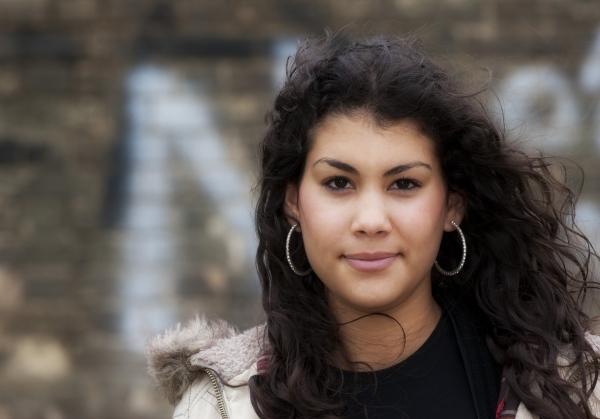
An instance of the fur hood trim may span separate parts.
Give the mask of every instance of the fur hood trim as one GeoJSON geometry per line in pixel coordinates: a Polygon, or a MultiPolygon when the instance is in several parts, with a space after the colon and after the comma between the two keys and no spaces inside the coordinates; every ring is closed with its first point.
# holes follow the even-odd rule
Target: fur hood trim
{"type": "Polygon", "coordinates": [[[202,369],[207,368],[213,370],[223,381],[228,382],[233,378],[251,367],[258,359],[265,346],[264,325],[258,326],[238,334],[235,329],[222,320],[208,320],[203,316],[197,316],[185,325],[180,324],[168,330],[162,335],[158,335],[150,339],[147,344],[145,353],[148,360],[148,369],[150,374],[155,380],[158,386],[172,404],[176,404],[184,392],[199,375],[203,374],[202,369]]]}

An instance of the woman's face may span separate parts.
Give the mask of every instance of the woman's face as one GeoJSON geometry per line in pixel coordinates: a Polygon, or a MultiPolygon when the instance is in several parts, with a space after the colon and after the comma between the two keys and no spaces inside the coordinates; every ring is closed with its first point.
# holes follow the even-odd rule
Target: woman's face
{"type": "Polygon", "coordinates": [[[327,287],[330,306],[339,314],[341,310],[349,310],[354,314],[374,312],[389,312],[415,301],[431,299],[430,273],[438,252],[443,231],[454,231],[451,220],[460,225],[463,213],[463,201],[459,195],[447,192],[439,163],[435,155],[433,142],[421,133],[413,123],[407,121],[385,128],[378,128],[368,116],[357,114],[350,116],[331,116],[315,129],[312,147],[307,157],[304,173],[298,187],[289,184],[286,196],[285,212],[299,220],[303,242],[311,267],[327,287]]]}

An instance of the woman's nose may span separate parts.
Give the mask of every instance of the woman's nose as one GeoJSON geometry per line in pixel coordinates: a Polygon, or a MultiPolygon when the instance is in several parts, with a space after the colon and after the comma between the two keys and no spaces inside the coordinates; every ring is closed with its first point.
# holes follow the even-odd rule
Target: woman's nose
{"type": "Polygon", "coordinates": [[[358,200],[357,200],[351,227],[352,233],[370,236],[381,235],[389,233],[392,227],[385,198],[382,194],[375,192],[365,192],[360,195],[358,200]]]}

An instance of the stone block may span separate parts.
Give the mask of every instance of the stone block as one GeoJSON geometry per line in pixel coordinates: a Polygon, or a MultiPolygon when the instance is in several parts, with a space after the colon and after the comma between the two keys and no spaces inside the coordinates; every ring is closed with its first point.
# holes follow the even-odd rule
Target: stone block
{"type": "Polygon", "coordinates": [[[0,0],[0,21],[38,21],[44,19],[46,16],[48,7],[50,0],[0,0]]]}
{"type": "Polygon", "coordinates": [[[64,60],[72,60],[78,57],[81,52],[78,40],[74,37],[66,36],[61,34],[35,30],[29,30],[27,31],[19,31],[18,33],[0,34],[0,59],[7,60],[41,58],[45,59],[64,60]]]}
{"type": "Polygon", "coordinates": [[[133,21],[141,21],[148,20],[148,18],[152,17],[152,12],[157,13],[156,10],[161,8],[156,4],[167,4],[167,8],[170,8],[169,3],[173,2],[163,2],[141,1],[137,0],[133,1],[113,0],[102,0],[102,18],[106,19],[117,20],[127,19],[133,21]]]}
{"type": "Polygon", "coordinates": [[[60,0],[57,6],[59,18],[62,20],[71,21],[80,21],[84,20],[87,21],[98,17],[97,2],[96,0],[60,0]]]}
{"type": "Polygon", "coordinates": [[[68,63],[54,62],[44,62],[39,64],[24,67],[21,75],[23,88],[27,93],[40,94],[47,94],[66,93],[73,92],[76,86],[74,82],[74,66],[68,63]]]}
{"type": "Polygon", "coordinates": [[[17,66],[5,65],[0,67],[0,97],[9,97],[19,93],[21,86],[21,79],[18,71],[16,67],[17,66]]]}
{"type": "Polygon", "coordinates": [[[65,347],[57,340],[49,337],[39,336],[33,336],[20,338],[14,341],[8,358],[2,368],[2,375],[4,380],[19,381],[53,381],[62,379],[71,373],[72,363],[69,355],[65,347]]]}
{"type": "Polygon", "coordinates": [[[0,266],[0,312],[4,312],[8,310],[14,309],[21,305],[23,300],[23,283],[20,277],[13,271],[4,266],[0,266]]]}
{"type": "Polygon", "coordinates": [[[131,54],[135,38],[134,38],[129,34],[124,34],[119,31],[113,31],[112,28],[103,29],[97,30],[85,37],[84,44],[85,53],[87,57],[108,59],[113,60],[117,57],[124,58],[131,54]]]}

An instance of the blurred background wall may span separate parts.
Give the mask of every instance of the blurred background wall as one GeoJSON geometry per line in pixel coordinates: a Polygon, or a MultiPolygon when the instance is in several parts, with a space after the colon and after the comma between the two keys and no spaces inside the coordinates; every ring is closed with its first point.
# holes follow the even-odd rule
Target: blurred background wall
{"type": "Polygon", "coordinates": [[[488,67],[494,74],[494,90],[503,101],[508,125],[517,136],[530,138],[524,145],[571,157],[586,169],[586,182],[578,212],[583,227],[600,246],[600,3],[596,0],[151,0],[0,0],[0,419],[123,418],[170,418],[171,409],[156,392],[145,370],[143,343],[150,335],[200,312],[222,317],[243,329],[260,321],[258,287],[252,261],[255,242],[251,221],[252,201],[250,189],[256,178],[256,147],[263,131],[263,117],[283,76],[285,58],[294,52],[297,39],[322,34],[325,26],[335,30],[354,22],[355,33],[417,32],[430,50],[470,68],[488,67]]]}

